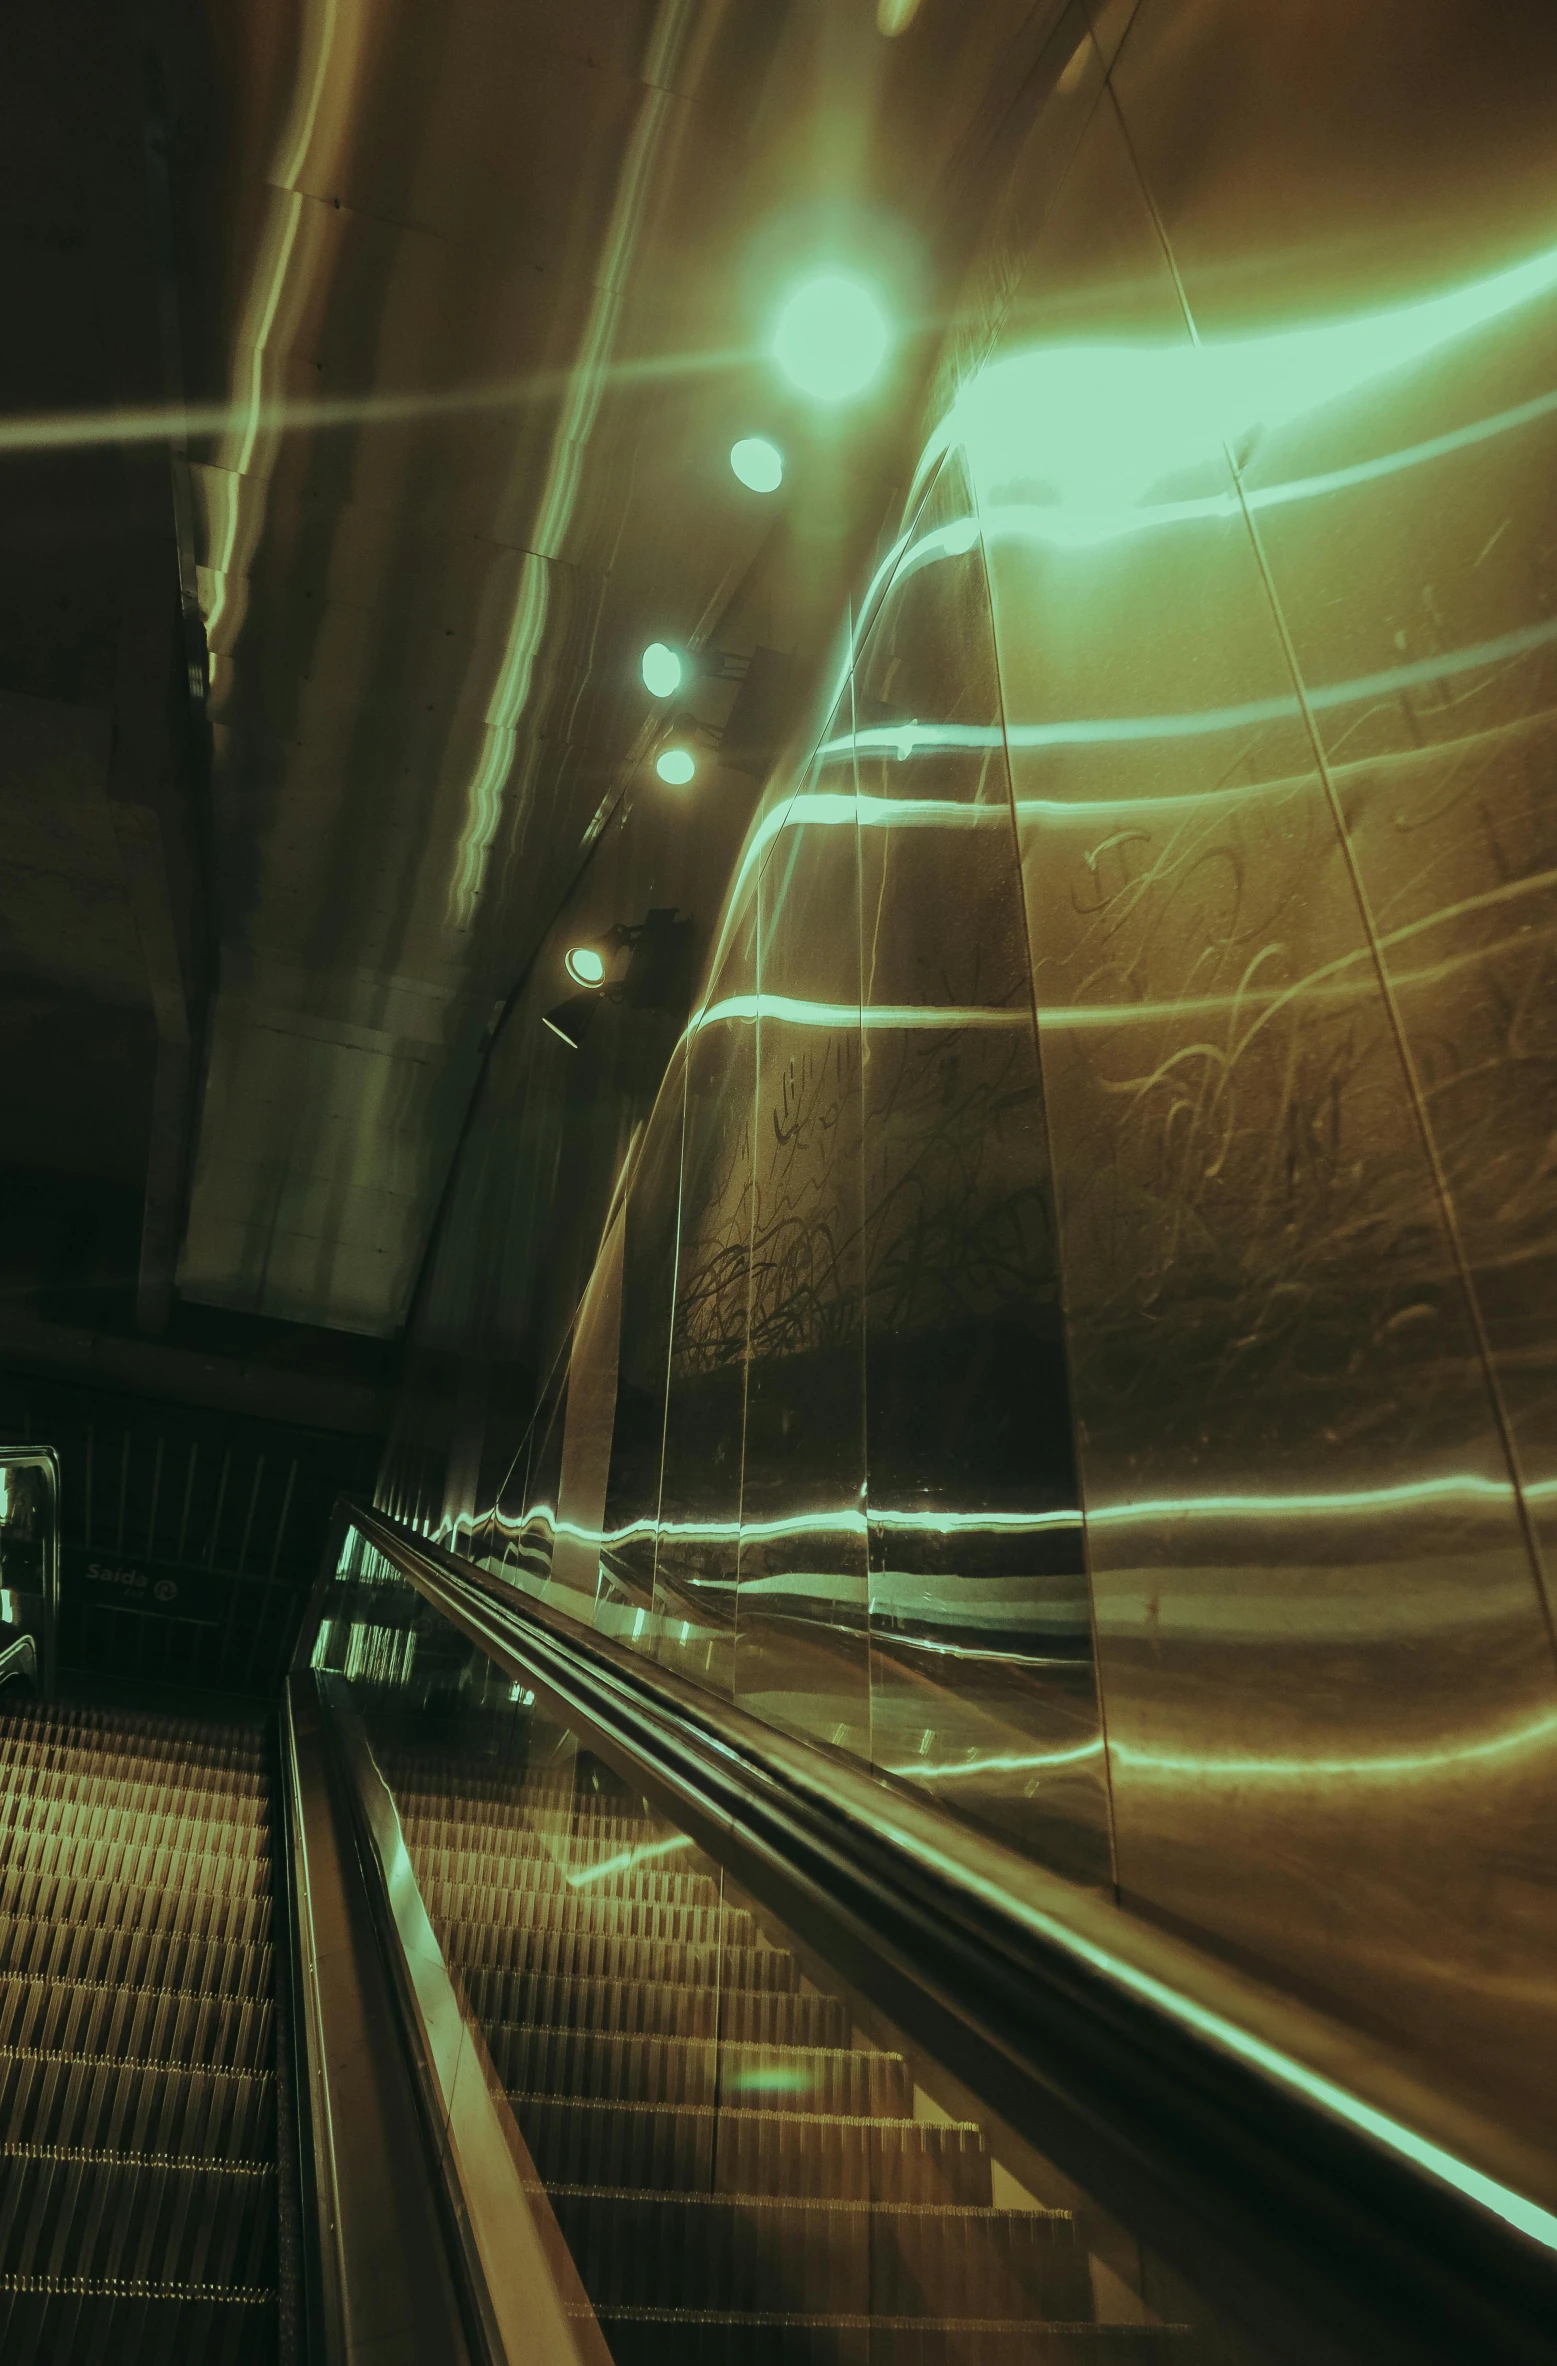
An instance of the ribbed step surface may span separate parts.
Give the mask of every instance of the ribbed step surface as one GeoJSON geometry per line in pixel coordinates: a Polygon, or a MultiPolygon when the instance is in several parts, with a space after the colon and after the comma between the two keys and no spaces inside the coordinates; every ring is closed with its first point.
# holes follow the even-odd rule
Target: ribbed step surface
{"type": "Polygon", "coordinates": [[[266,2287],[247,2290],[233,2286],[181,2287],[164,2279],[151,2283],[112,2279],[26,2277],[0,2281],[0,2356],[43,2366],[181,2366],[189,2360],[201,2366],[273,2366],[277,2351],[274,2293],[266,2287]]]}
{"type": "Polygon", "coordinates": [[[616,2366],[764,2366],[1190,2366],[1184,2329],[1097,2324],[1090,2321],[1069,2325],[977,2319],[941,2322],[870,2315],[836,2318],[804,2315],[703,2313],[602,2308],[597,2317],[616,2366]]]}
{"type": "Polygon", "coordinates": [[[517,2094],[510,2098],[535,2165],[547,2184],[584,2184],[678,2192],[791,2195],[819,2201],[872,2199],[967,2206],[990,2204],[991,2169],[979,2129],[969,2124],[792,2113],[776,2114],[650,2104],[582,2103],[574,2098],[517,2094]]]}
{"type": "Polygon", "coordinates": [[[999,2319],[1076,2319],[1090,2308],[1090,2277],[1069,2214],[861,2202],[819,2202],[808,2198],[665,2194],[565,2186],[551,2189],[554,2209],[587,2288],[601,2305],[675,2307],[747,2313],[781,2312],[803,2294],[809,2313],[999,2319]]]}
{"type": "Polygon", "coordinates": [[[788,1949],[762,1934],[750,1910],[724,1904],[721,1878],[676,1834],[626,1798],[578,1793],[554,1776],[535,1783],[399,1748],[383,1752],[424,1899],[618,2366],[1082,2366],[1162,2366],[1183,2355],[1176,2329],[1095,2323],[1090,2264],[1068,2211],[995,2206],[992,2165],[976,2126],[914,2115],[919,2101],[905,2060],[857,2038],[844,2000],[818,1992],[788,1949]]]}
{"type": "Polygon", "coordinates": [[[483,2021],[511,2021],[625,2032],[649,2032],[693,2038],[713,2037],[771,2045],[832,2048],[848,2046],[848,2015],[840,2000],[809,1994],[742,1989],[722,1991],[715,1980],[685,1984],[500,1970],[464,1974],[468,2003],[483,2021]]]}
{"type": "Polygon", "coordinates": [[[270,2365],[276,2356],[276,2200],[269,1809],[261,1747],[250,1734],[182,1720],[23,1708],[0,1719],[0,2357],[52,2366],[270,2365]]]}

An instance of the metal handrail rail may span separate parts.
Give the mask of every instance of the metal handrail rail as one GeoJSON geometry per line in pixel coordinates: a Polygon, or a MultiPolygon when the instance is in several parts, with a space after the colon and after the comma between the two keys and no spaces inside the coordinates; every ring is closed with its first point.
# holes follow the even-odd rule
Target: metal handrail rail
{"type": "Polygon", "coordinates": [[[0,1466],[39,1470],[45,1475],[48,1493],[47,1520],[44,1528],[40,1631],[36,1638],[38,1646],[37,1683],[43,1698],[54,1699],[57,1687],[59,1662],[60,1562],[59,1535],[61,1492],[58,1452],[49,1445],[0,1446],[0,1466]]]}
{"type": "Polygon", "coordinates": [[[34,1639],[30,1632],[12,1632],[8,1641],[0,1642],[0,1687],[15,1679],[27,1680],[36,1687],[38,1675],[38,1659],[34,1639]]]}
{"type": "Polygon", "coordinates": [[[441,1614],[507,1673],[544,1695],[595,1747],[988,2108],[1163,2255],[1220,2309],[1246,2323],[1264,2354],[1307,2366],[1552,2361],[1557,2313],[1557,2216],[1546,2207],[1557,2173],[1552,2160],[1435,2091],[1381,2047],[1028,1860],[843,1753],[786,1733],[526,1595],[373,1509],[342,1500],[334,1538],[354,1528],[441,1614]]]}

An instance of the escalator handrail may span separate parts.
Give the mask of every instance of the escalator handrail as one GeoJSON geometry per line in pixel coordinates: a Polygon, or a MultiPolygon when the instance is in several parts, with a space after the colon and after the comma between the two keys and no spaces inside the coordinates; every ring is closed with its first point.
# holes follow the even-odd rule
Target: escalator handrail
{"type": "Polygon", "coordinates": [[[38,1677],[38,1653],[32,1633],[0,1624],[0,1688],[13,1680],[27,1682],[36,1688],[38,1677]]]}
{"type": "Polygon", "coordinates": [[[53,1700],[57,1689],[60,1610],[60,1566],[59,1527],[61,1496],[60,1469],[57,1449],[48,1445],[0,1446],[0,1464],[40,1470],[46,1475],[49,1497],[48,1514],[42,1539],[41,1621],[36,1641],[37,1657],[35,1680],[44,1699],[53,1700]]]}
{"type": "Polygon", "coordinates": [[[1047,2156],[1258,2335],[1271,2355],[1305,2361],[1551,2361],[1557,2320],[1557,2218],[1534,2197],[1551,2186],[1551,2164],[1494,2125],[1434,2093],[1382,2048],[1028,1859],[847,1755],[773,1727],[366,1506],[342,1500],[332,1557],[352,1527],[442,1615],[511,1675],[541,1691],[599,1749],[910,2036],[935,2054],[989,2111],[1047,2156]]]}

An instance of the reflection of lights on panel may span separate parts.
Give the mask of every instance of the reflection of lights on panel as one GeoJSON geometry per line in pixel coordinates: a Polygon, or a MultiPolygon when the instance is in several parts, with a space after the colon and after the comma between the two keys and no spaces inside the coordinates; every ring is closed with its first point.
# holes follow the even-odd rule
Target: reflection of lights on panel
{"type": "Polygon", "coordinates": [[[924,1005],[871,1005],[837,1004],[779,995],[751,993],[727,997],[696,1014],[696,1028],[742,1020],[759,1020],[815,1028],[857,1028],[885,1032],[927,1030],[935,1032],[1032,1027],[1032,1014],[1028,1004],[1015,1007],[924,1005]]]}
{"type": "MultiPolygon", "coordinates": [[[[639,1519],[609,1531],[558,1521],[554,1507],[542,1503],[511,1519],[494,1510],[481,1516],[516,1536],[532,1526],[606,1549],[656,1536],[698,1542],[770,1541],[807,1536],[864,1536],[870,1528],[901,1534],[952,1535],[1034,1534],[1080,1527],[1083,1515],[1076,1509],[962,1512],[940,1508],[922,1510],[848,1508],[800,1513],[763,1521],[639,1519]]],[[[1103,1526],[1185,1519],[1284,1521],[1356,1515],[1372,1517],[1458,1505],[1463,1511],[1506,1506],[1511,1492],[1509,1481],[1468,1472],[1371,1488],[1169,1496],[1096,1506],[1085,1514],[1086,1525],[1103,1526]]],[[[1533,1501],[1557,1500],[1557,1479],[1528,1484],[1523,1492],[1533,1501]]]]}
{"type": "Polygon", "coordinates": [[[981,491],[1034,479],[1054,486],[1063,500],[1126,503],[1171,474],[1220,456],[1222,446],[1253,429],[1278,427],[1422,360],[1433,352],[1557,287],[1557,247],[1503,271],[1425,301],[1255,337],[1169,344],[1048,345],[1004,356],[981,369],[964,385],[926,450],[920,473],[946,450],[963,449],[981,491]]]}
{"type": "MultiPolygon", "coordinates": [[[[1224,1755],[1166,1751],[1115,1741],[1106,1745],[1110,1759],[1142,1775],[1176,1783],[1273,1781],[1301,1785],[1315,1780],[1395,1782],[1411,1778],[1450,1775],[1463,1767],[1542,1752],[1557,1741],[1557,1713],[1477,1739],[1444,1743],[1429,1750],[1383,1752],[1371,1755],[1328,1756],[1320,1752],[1305,1756],[1224,1755]]],[[[934,1783],[1004,1774],[1030,1774],[1103,1756],[1105,1746],[1101,1738],[1065,1750],[981,1754],[955,1762],[938,1763],[922,1758],[882,1768],[885,1773],[934,1783]]]]}
{"type": "Polygon", "coordinates": [[[1475,1740],[1445,1742],[1428,1750],[1383,1752],[1371,1755],[1327,1756],[1319,1752],[1306,1756],[1211,1755],[1148,1750],[1125,1744],[1111,1744],[1112,1753],[1124,1764],[1159,1779],[1236,1782],[1264,1780],[1302,1784],[1319,1779],[1342,1781],[1377,1780],[1394,1781],[1454,1773],[1465,1766],[1516,1758],[1548,1748],[1557,1738],[1557,1714],[1550,1714],[1475,1740]]]}
{"type": "Polygon", "coordinates": [[[632,1870],[650,1861],[693,1846],[693,1839],[687,1835],[676,1835],[661,1841],[625,1851],[581,1871],[569,1871],[566,1876],[571,1886],[582,1887],[615,1874],[632,1870]]]}
{"type": "MultiPolygon", "coordinates": [[[[1293,693],[1212,709],[1144,715],[1061,719],[1052,722],[982,726],[915,721],[901,725],[868,728],[825,743],[822,754],[891,757],[904,764],[920,757],[1009,746],[1013,750],[1171,741],[1301,720],[1305,705],[1293,693]]],[[[1341,682],[1308,686],[1303,697],[1310,710],[1327,711],[1389,697],[1477,670],[1489,669],[1557,643],[1557,618],[1550,618],[1496,637],[1341,682]]],[[[1085,796],[1066,801],[1046,801],[1041,810],[1090,812],[1095,801],[1085,796]]],[[[1178,802],[1204,803],[1204,793],[1192,793],[1178,802]]],[[[1120,807],[1142,801],[1119,799],[1120,807]]]]}
{"type": "Polygon", "coordinates": [[[944,1781],[1008,1773],[1027,1774],[1103,1758],[1105,1745],[1100,1736],[1082,1744],[1055,1751],[976,1756],[956,1763],[917,1759],[898,1765],[884,1766],[881,1771],[893,1776],[938,1785],[944,1781]]]}

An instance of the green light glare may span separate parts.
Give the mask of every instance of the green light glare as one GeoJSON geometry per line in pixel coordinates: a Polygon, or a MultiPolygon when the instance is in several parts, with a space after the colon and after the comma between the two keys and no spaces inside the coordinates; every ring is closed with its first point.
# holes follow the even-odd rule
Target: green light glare
{"type": "Polygon", "coordinates": [[[791,294],[779,313],[771,348],[782,371],[800,391],[823,403],[839,403],[860,394],[880,372],[891,342],[887,320],[874,294],[862,281],[844,272],[825,272],[806,281],[791,294]]]}
{"type": "Polygon", "coordinates": [[[679,652],[663,642],[655,641],[644,650],[640,664],[641,675],[646,688],[655,698],[669,698],[681,685],[685,671],[684,662],[679,652]]]}
{"type": "Polygon", "coordinates": [[[1154,483],[1209,460],[1253,429],[1277,427],[1422,360],[1436,349],[1557,288],[1556,246],[1503,271],[1422,302],[1254,337],[1204,343],[1049,345],[1009,354],[968,380],[927,448],[922,469],[953,446],[965,449],[982,497],[1004,486],[1038,481],[1055,486],[1061,501],[1104,507],[1137,499],[1154,483]]]}
{"type": "Polygon", "coordinates": [[[735,442],[729,456],[731,469],[739,481],[753,491],[767,493],[777,490],[783,482],[784,464],[782,455],[777,447],[765,438],[747,437],[735,442]]]}
{"type": "Polygon", "coordinates": [[[596,987],[604,980],[606,963],[597,948],[586,945],[570,948],[565,956],[565,969],[575,983],[585,987],[596,987]]]}
{"type": "Polygon", "coordinates": [[[693,779],[696,768],[692,755],[685,748],[671,747],[663,751],[657,759],[655,768],[659,778],[668,784],[675,786],[685,785],[693,779]]]}

